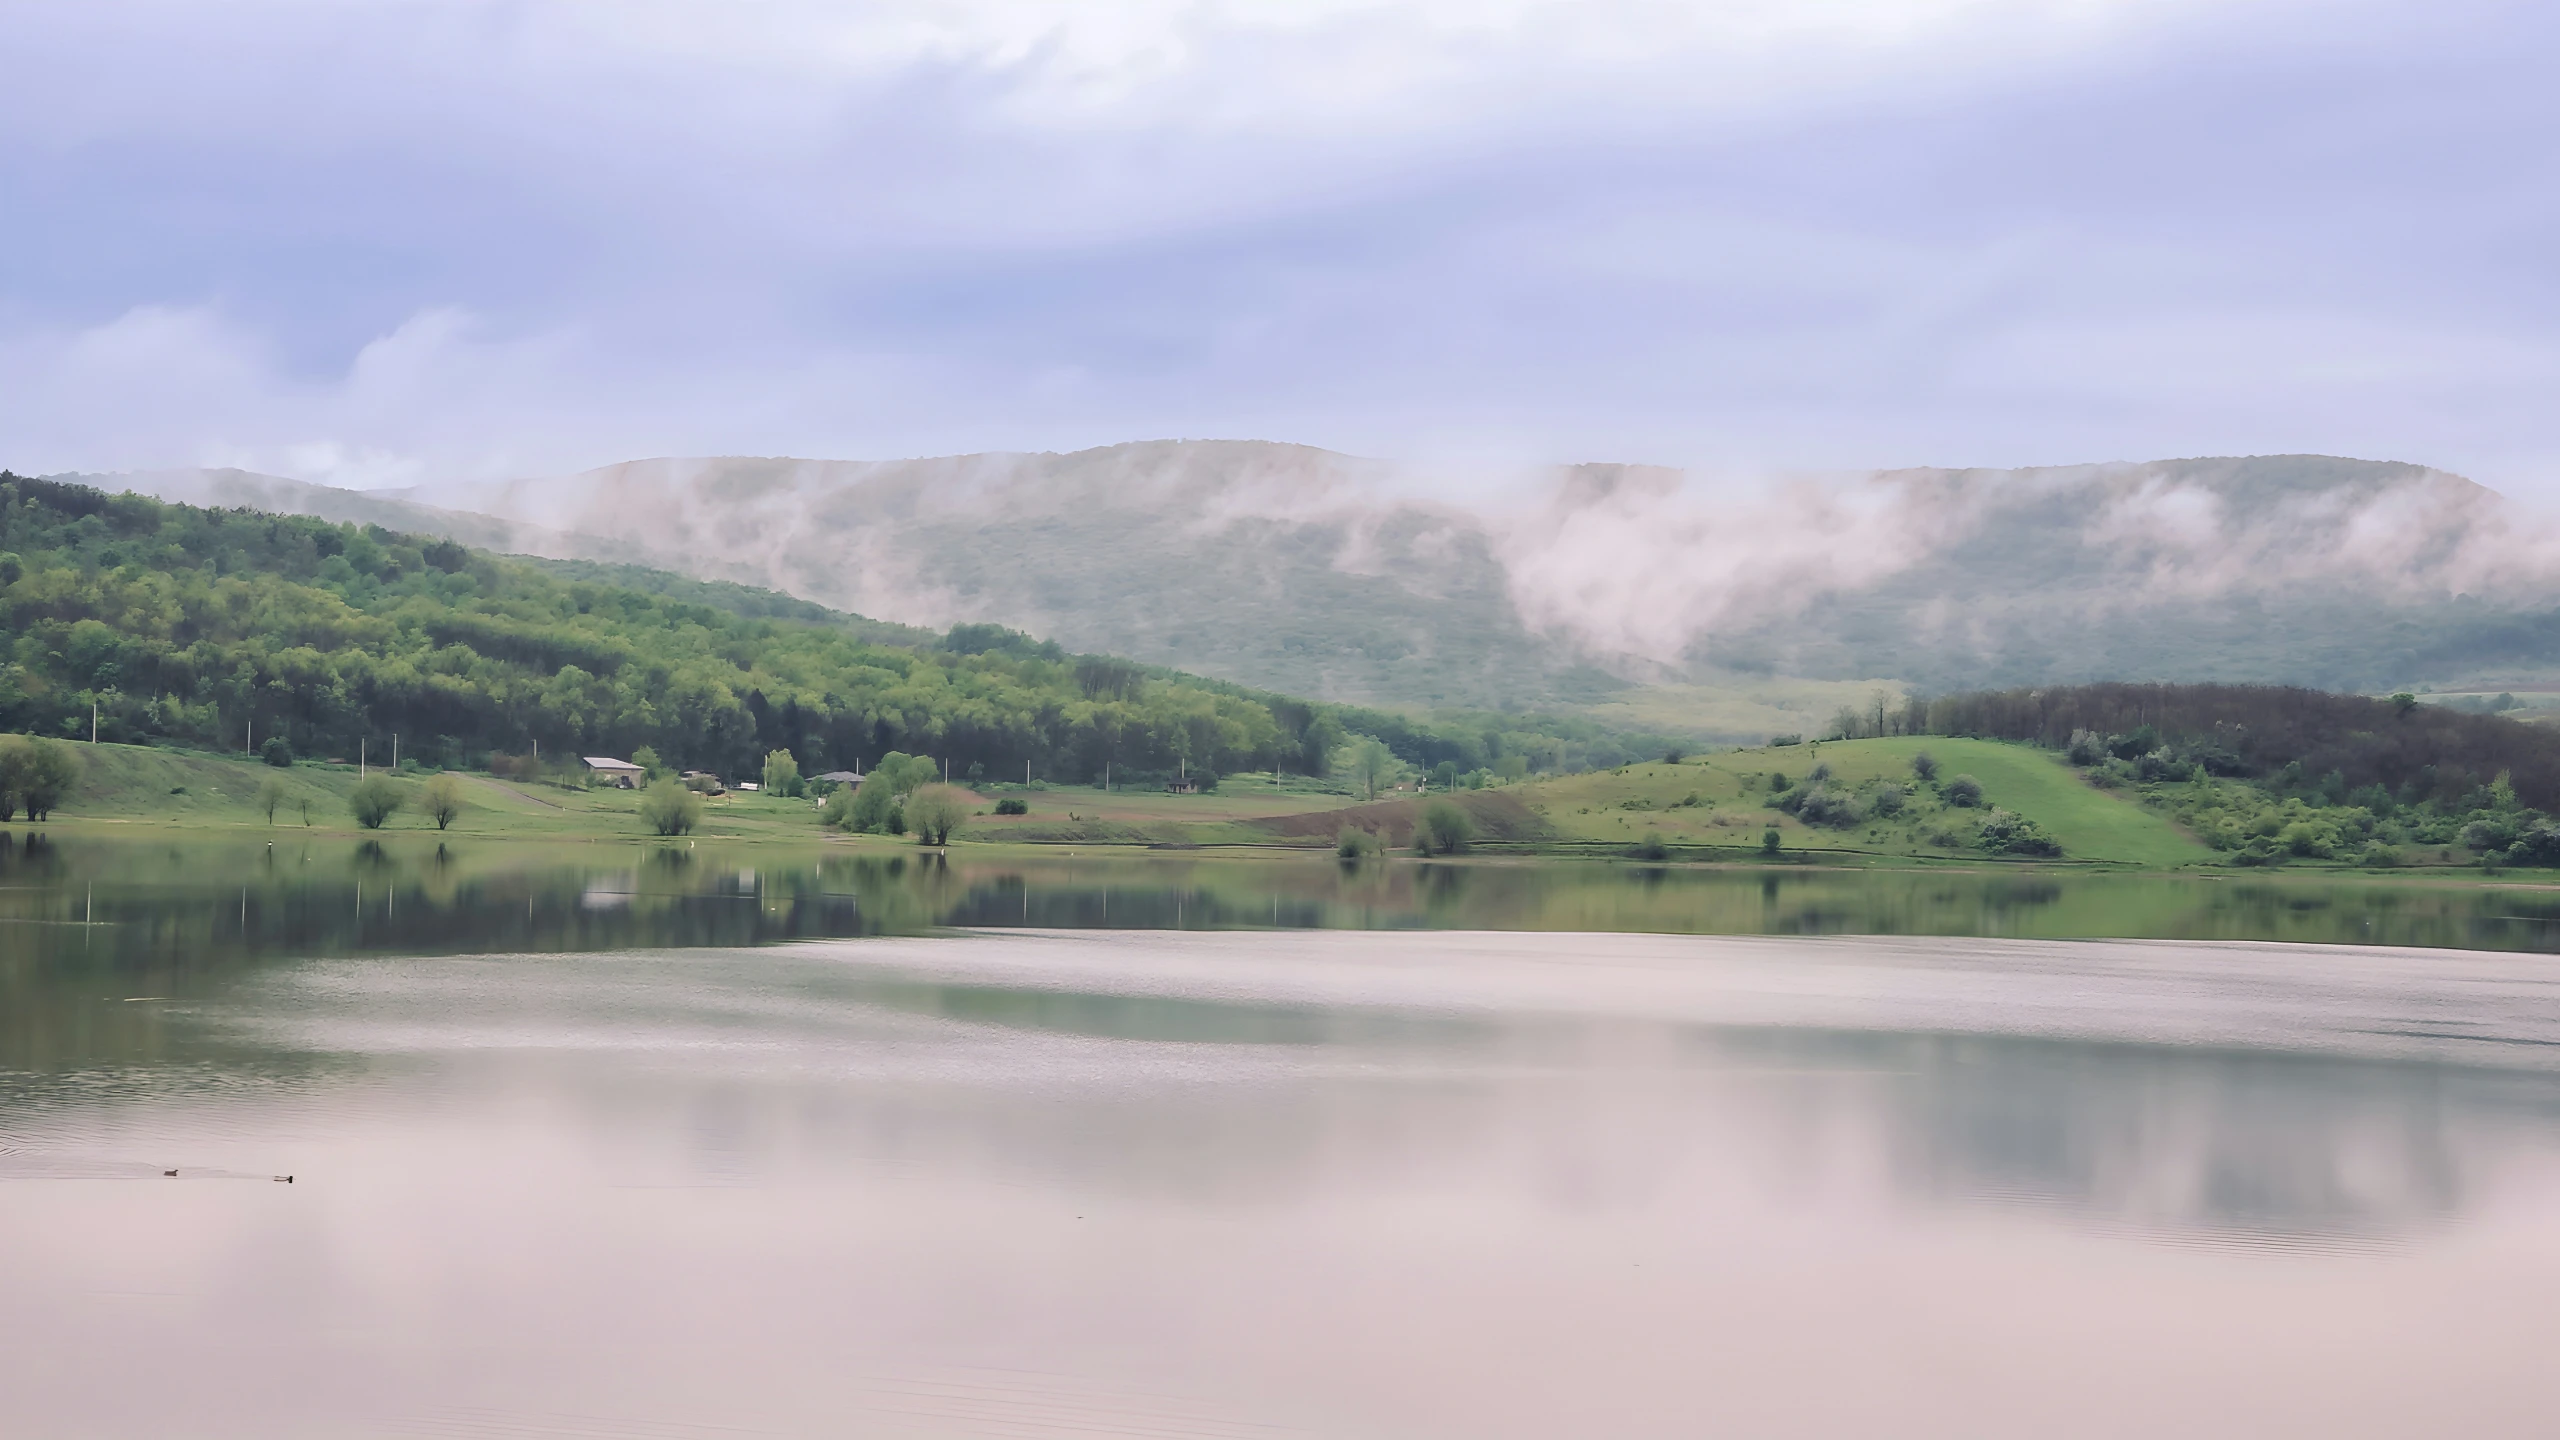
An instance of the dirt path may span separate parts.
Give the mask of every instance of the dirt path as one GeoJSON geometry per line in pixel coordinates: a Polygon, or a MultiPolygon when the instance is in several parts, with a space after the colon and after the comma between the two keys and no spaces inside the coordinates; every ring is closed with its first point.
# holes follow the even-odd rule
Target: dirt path
{"type": "Polygon", "coordinates": [[[515,790],[500,784],[494,780],[476,776],[468,778],[474,783],[496,791],[502,794],[522,799],[557,810],[565,810],[564,806],[539,796],[515,790]]]}

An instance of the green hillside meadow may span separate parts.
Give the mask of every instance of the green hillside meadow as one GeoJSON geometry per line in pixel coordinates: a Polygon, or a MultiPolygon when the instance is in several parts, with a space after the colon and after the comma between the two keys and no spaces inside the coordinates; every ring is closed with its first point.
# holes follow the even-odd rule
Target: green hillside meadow
{"type": "Polygon", "coordinates": [[[2027,816],[2053,838],[2064,859],[2165,867],[2212,862],[2217,855],[2160,815],[2132,801],[2091,787],[2051,753],[2016,744],[1945,737],[1903,737],[1736,750],[1672,763],[1651,762],[1542,781],[1521,788],[1519,796],[1567,841],[1631,846],[1651,834],[1674,846],[1757,847],[1765,830],[1775,828],[1785,852],[1887,857],[1980,856],[1973,829],[1996,808],[2027,816]],[[1812,825],[1767,806],[1776,777],[1802,783],[1816,766],[1829,766],[1833,784],[1854,789],[1889,783],[1905,787],[1909,796],[1901,813],[1842,830],[1812,825]],[[1924,750],[1937,760],[1941,782],[1970,774],[1982,787],[1984,803],[1977,807],[1953,807],[1913,780],[1912,760],[1924,750]]]}

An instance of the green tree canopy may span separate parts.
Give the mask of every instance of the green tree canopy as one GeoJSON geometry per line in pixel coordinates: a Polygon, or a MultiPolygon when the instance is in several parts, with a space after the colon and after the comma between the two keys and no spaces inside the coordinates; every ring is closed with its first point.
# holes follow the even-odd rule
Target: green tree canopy
{"type": "Polygon", "coordinates": [[[950,836],[969,814],[965,793],[957,787],[937,782],[920,787],[908,797],[903,806],[905,818],[921,844],[938,846],[947,844],[950,836]]]}
{"type": "Polygon", "coordinates": [[[395,813],[404,806],[408,797],[405,787],[385,776],[373,775],[360,780],[349,792],[349,808],[357,823],[365,829],[379,829],[395,813]]]}
{"type": "Polygon", "coordinates": [[[642,793],[639,806],[640,819],[658,836],[669,837],[691,834],[700,824],[703,803],[700,797],[671,778],[662,778],[651,783],[642,793]]]}
{"type": "Polygon", "coordinates": [[[14,735],[0,736],[0,819],[7,819],[23,806],[30,820],[43,822],[80,781],[81,767],[68,746],[58,741],[14,735]]]}

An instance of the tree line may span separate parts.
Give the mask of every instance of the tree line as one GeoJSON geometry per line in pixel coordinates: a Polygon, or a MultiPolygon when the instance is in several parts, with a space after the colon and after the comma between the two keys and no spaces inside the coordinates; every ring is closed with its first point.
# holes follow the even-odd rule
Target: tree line
{"type": "Polygon", "coordinates": [[[1504,716],[1434,722],[1278,696],[1108,657],[1077,656],[1002,627],[973,625],[911,643],[885,643],[911,632],[730,586],[613,584],[614,573],[499,558],[442,540],[260,511],[189,506],[0,473],[0,730],[245,750],[271,740],[302,756],[350,759],[397,736],[402,755],[433,765],[484,765],[491,755],[629,754],[648,745],[677,767],[749,775],[772,750],[789,750],[808,772],[861,768],[892,751],[936,755],[962,770],[1080,782],[1102,773],[1282,771],[1318,775],[1355,733],[1376,735],[1411,765],[1484,764],[1514,754],[1542,769],[1614,763],[1655,743],[1582,723],[1504,716]]]}
{"type": "Polygon", "coordinates": [[[2401,804],[2458,804],[2506,776],[2516,799],[2528,807],[2560,808],[2560,730],[2420,703],[2412,694],[2376,697],[2274,685],[2103,683],[1965,693],[1912,702],[1898,711],[1919,710],[1918,733],[2024,741],[2060,750],[2104,742],[2102,737],[2156,737],[2211,773],[2275,779],[2285,788],[2308,784],[2341,793],[2379,787],[2401,804]]]}

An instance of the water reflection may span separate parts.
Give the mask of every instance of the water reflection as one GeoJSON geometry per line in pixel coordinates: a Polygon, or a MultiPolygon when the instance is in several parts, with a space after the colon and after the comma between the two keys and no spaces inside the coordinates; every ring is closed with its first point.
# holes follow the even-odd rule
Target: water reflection
{"type": "Polygon", "coordinates": [[[1092,856],[723,848],[700,845],[522,844],[425,840],[147,841],[0,831],[0,961],[202,965],[252,956],[596,951],[637,947],[755,945],[787,940],[919,933],[942,927],[1106,929],[1457,929],[2224,939],[2530,950],[2560,950],[2560,890],[2442,881],[1930,871],[1710,870],[1603,864],[1345,864],[1309,857],[1092,856]]]}
{"type": "MultiPolygon", "coordinates": [[[[556,953],[271,955],[211,966],[13,964],[0,1065],[0,1386],[28,1434],[654,1434],[1555,1436],[2535,1433],[2539,1334],[2560,1269],[2560,1070],[2548,1052],[2560,1021],[2532,956],[2258,953],[2152,946],[1396,933],[1021,932],[1043,913],[1234,915],[1286,884],[1327,917],[1347,884],[1483,906],[1486,871],[1390,876],[1282,870],[1254,889],[1216,873],[1148,886],[1124,869],[1075,876],[667,850],[532,888],[508,864],[395,847],[287,865],[277,904],[372,911],[532,904],[569,933],[709,908],[856,885],[853,924],[922,926],[1010,904],[1012,932],[556,953]],[[2467,1049],[2419,1050],[2392,1028],[2460,1034],[2467,1049]]],[[[1689,883],[1676,871],[1608,882],[1657,897],[1689,883]]],[[[1760,876],[1712,893],[1768,903],[1760,876]]]]}

